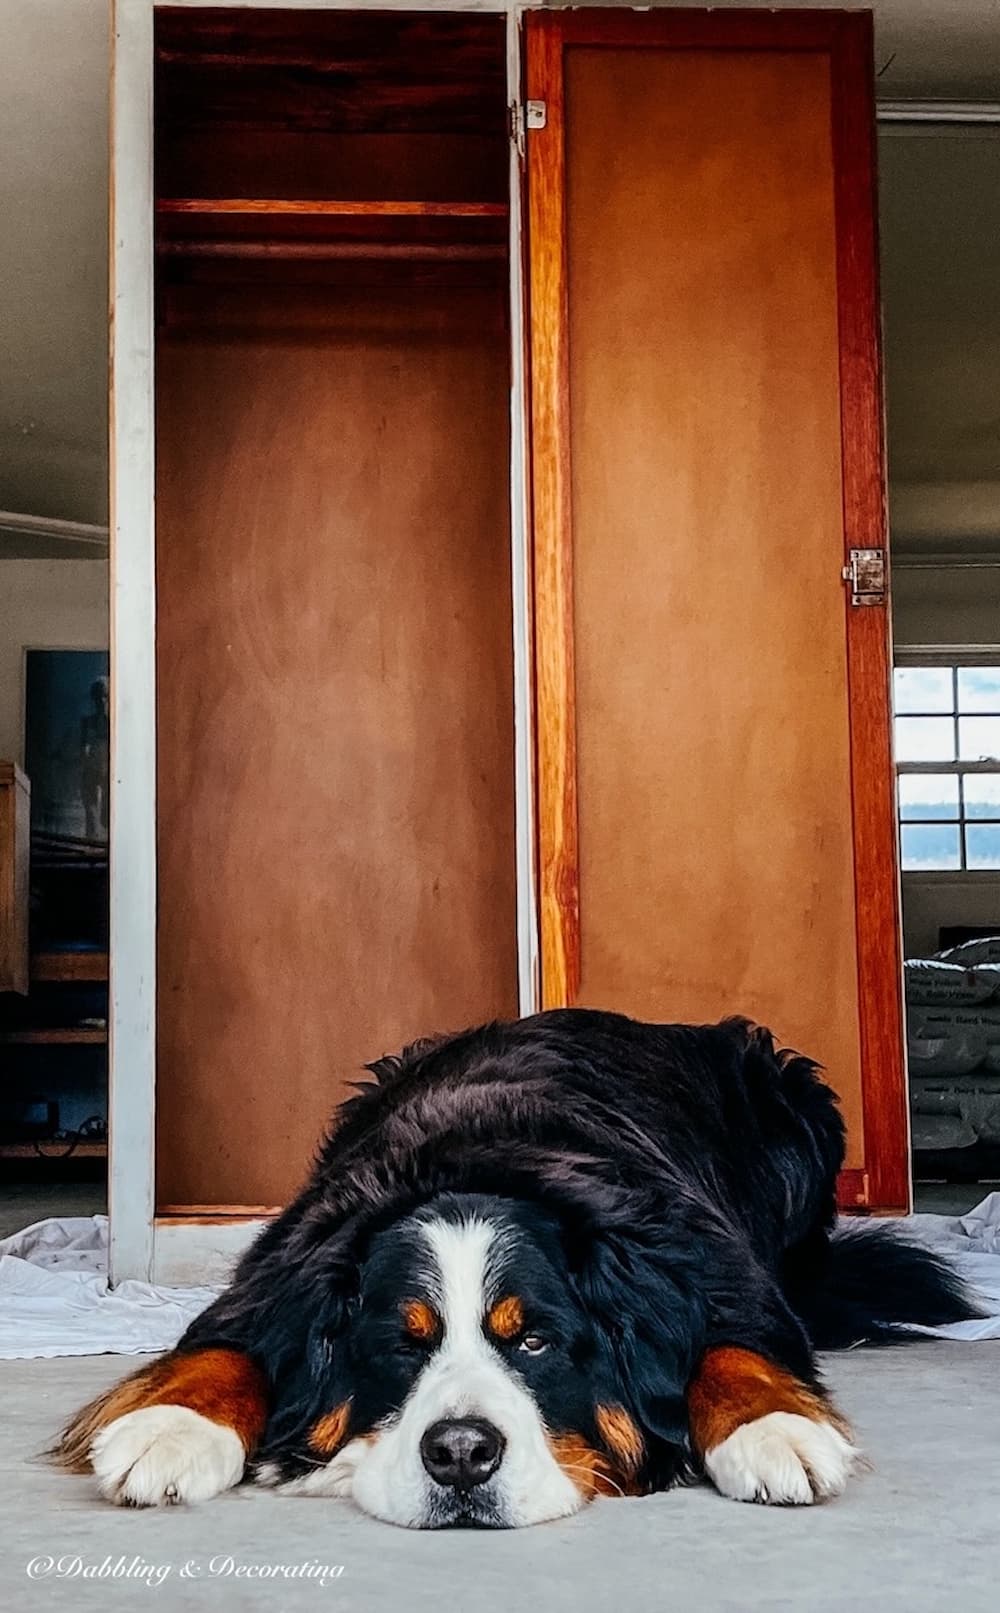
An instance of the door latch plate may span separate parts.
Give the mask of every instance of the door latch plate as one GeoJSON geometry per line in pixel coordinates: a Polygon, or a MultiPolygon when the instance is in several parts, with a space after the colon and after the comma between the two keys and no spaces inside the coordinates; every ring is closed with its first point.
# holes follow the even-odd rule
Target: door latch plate
{"type": "Polygon", "coordinates": [[[842,574],[844,580],[851,587],[851,602],[853,606],[882,605],[886,598],[886,552],[884,548],[858,548],[849,550],[849,564],[843,567],[842,574]]]}

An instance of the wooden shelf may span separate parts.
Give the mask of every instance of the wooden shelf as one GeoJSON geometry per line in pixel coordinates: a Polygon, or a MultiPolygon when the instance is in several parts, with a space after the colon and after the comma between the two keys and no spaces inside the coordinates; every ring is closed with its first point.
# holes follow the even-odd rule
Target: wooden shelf
{"type": "Polygon", "coordinates": [[[0,1031],[0,1044],[13,1045],[44,1045],[78,1044],[101,1045],[106,1044],[108,1040],[108,1030],[95,1027],[49,1027],[43,1028],[4,1031],[0,1031]]]}
{"type": "Polygon", "coordinates": [[[51,1139],[40,1139],[36,1148],[35,1142],[0,1143],[0,1160],[19,1160],[48,1159],[59,1160],[68,1158],[79,1159],[84,1158],[95,1159],[107,1157],[107,1142],[85,1140],[78,1142],[69,1153],[67,1141],[51,1139]]]}
{"type": "Polygon", "coordinates": [[[412,262],[473,262],[504,259],[508,250],[506,202],[462,201],[205,198],[172,197],[158,200],[157,250],[163,257],[316,260],[320,261],[397,259],[412,262]]]}
{"type": "Polygon", "coordinates": [[[390,200],[279,199],[273,198],[240,199],[224,198],[159,198],[156,211],[161,215],[191,214],[215,216],[250,215],[274,215],[333,218],[443,218],[504,219],[509,215],[506,203],[451,201],[390,200]]]}
{"type": "Polygon", "coordinates": [[[32,981],[94,983],[107,981],[109,972],[107,951],[57,951],[36,953],[31,957],[30,976],[32,981]]]}

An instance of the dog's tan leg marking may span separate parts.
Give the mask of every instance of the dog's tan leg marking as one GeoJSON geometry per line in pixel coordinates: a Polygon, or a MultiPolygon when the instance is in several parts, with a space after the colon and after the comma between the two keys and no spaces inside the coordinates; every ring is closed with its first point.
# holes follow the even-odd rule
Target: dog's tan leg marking
{"type": "Polygon", "coordinates": [[[848,1424],[825,1397],[808,1387],[789,1372],[753,1352],[732,1346],[708,1350],[687,1393],[692,1441],[708,1475],[722,1493],[734,1499],[783,1505],[806,1504],[841,1493],[860,1458],[848,1424]]]}
{"type": "Polygon", "coordinates": [[[208,1349],[186,1353],[175,1352],[136,1373],[82,1410],[69,1424],[53,1454],[58,1462],[74,1471],[94,1471],[106,1498],[124,1505],[155,1505],[206,1499],[240,1482],[248,1456],[262,1436],[267,1414],[265,1377],[245,1353],[226,1349],[208,1349]]]}

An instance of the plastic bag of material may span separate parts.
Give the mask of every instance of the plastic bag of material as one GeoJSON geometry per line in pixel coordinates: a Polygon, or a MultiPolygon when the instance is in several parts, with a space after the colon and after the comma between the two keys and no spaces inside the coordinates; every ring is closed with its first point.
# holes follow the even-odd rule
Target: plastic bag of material
{"type": "Polygon", "coordinates": [[[1000,965],[1000,935],[974,939],[944,950],[936,954],[936,960],[944,961],[967,968],[983,964],[1000,965]]]}
{"type": "MultiPolygon", "coordinates": [[[[981,1012],[957,1009],[927,1008],[916,1005],[909,1008],[907,1044],[909,1068],[912,1076],[960,1076],[979,1068],[986,1060],[992,1026],[988,1027],[981,1012]]],[[[1000,1043],[1000,1025],[995,1031],[996,1039],[1000,1043]]]]}
{"type": "Polygon", "coordinates": [[[977,1140],[976,1133],[963,1118],[946,1115],[914,1115],[911,1120],[911,1136],[912,1146],[915,1151],[960,1149],[973,1146],[977,1140]]]}
{"type": "Polygon", "coordinates": [[[909,1093],[911,1116],[947,1115],[956,1117],[961,1115],[959,1090],[948,1078],[915,1073],[911,1070],[909,1085],[909,1093]]]}
{"type": "Polygon", "coordinates": [[[971,1128],[979,1140],[990,1145],[1000,1143],[1000,1093],[986,1091],[962,1092],[958,1093],[960,1116],[971,1128]]]}
{"type": "Polygon", "coordinates": [[[987,973],[971,967],[965,968],[951,962],[934,959],[907,960],[904,965],[906,997],[909,1004],[928,1006],[953,1004],[969,1006],[985,1002],[996,993],[1000,984],[1000,971],[987,973]]]}
{"type": "Polygon", "coordinates": [[[945,1076],[966,1074],[978,1068],[984,1061],[986,1054],[986,1045],[984,1041],[969,1037],[957,1041],[944,1038],[927,1039],[910,1037],[907,1045],[909,1069],[913,1076],[945,1076]]]}

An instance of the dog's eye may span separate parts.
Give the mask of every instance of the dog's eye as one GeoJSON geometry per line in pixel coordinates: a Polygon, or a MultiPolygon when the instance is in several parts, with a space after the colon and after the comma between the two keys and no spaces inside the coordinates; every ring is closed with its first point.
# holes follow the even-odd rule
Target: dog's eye
{"type": "Polygon", "coordinates": [[[548,1347],[548,1341],[536,1334],[526,1334],[519,1344],[519,1350],[533,1356],[541,1355],[548,1347]]]}

